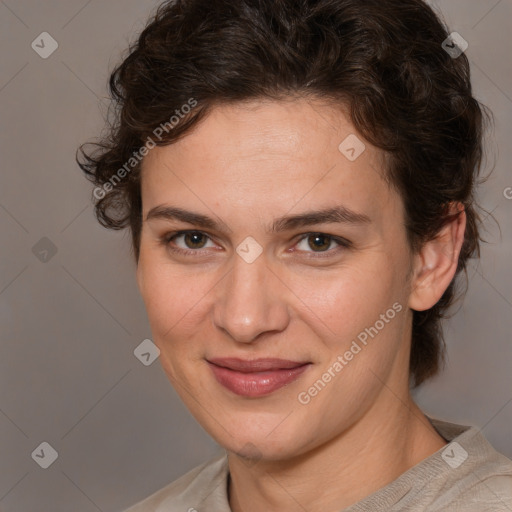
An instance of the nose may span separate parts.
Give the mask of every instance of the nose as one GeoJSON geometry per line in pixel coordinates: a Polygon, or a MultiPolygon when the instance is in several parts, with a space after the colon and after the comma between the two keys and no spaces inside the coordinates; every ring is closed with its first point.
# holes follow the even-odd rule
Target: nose
{"type": "Polygon", "coordinates": [[[271,270],[262,253],[253,263],[248,263],[235,252],[233,259],[231,272],[218,284],[213,312],[214,322],[217,327],[227,333],[231,338],[240,343],[251,343],[262,337],[264,333],[274,333],[282,331],[286,328],[289,322],[289,315],[286,297],[287,288],[280,280],[275,271],[271,270]]]}

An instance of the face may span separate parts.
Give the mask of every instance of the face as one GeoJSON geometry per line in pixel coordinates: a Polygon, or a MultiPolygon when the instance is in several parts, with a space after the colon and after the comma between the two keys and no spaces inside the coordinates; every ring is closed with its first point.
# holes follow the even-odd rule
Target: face
{"type": "Polygon", "coordinates": [[[412,258],[405,235],[403,204],[396,191],[384,181],[382,153],[361,138],[340,107],[296,99],[287,101],[261,101],[216,107],[206,119],[179,142],[150,150],[142,166],[143,223],[137,277],[163,368],[190,411],[219,444],[233,452],[275,460],[304,453],[348,430],[365,415],[384,413],[382,386],[407,386],[410,331],[409,276],[412,258]]]}

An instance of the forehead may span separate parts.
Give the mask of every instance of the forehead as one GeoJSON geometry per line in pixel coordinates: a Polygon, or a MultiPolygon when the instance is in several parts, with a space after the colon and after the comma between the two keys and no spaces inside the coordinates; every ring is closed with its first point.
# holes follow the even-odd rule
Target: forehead
{"type": "MultiPolygon", "coordinates": [[[[300,98],[276,101],[260,99],[237,103],[216,105],[210,112],[194,129],[178,142],[173,144],[175,155],[199,157],[204,160],[213,159],[216,163],[221,155],[229,155],[237,160],[244,159],[256,160],[281,158],[290,161],[298,161],[311,154],[318,158],[318,152],[331,148],[336,149],[341,141],[351,134],[355,134],[355,129],[347,116],[345,106],[341,104],[327,103],[317,100],[300,98]],[[183,152],[188,155],[179,155],[183,152]],[[194,153],[201,150],[200,154],[194,153]]],[[[375,153],[375,149],[371,147],[370,152],[375,153]]],[[[146,160],[152,160],[151,156],[146,160]]]]}
{"type": "Polygon", "coordinates": [[[144,211],[167,202],[193,203],[214,208],[225,204],[258,212],[284,210],[297,207],[317,207],[319,202],[338,203],[374,216],[388,203],[393,193],[383,178],[383,156],[380,151],[369,144],[358,134],[341,106],[302,99],[283,101],[256,101],[216,106],[192,131],[174,144],[154,148],[145,158],[142,167],[142,190],[144,211]]]}

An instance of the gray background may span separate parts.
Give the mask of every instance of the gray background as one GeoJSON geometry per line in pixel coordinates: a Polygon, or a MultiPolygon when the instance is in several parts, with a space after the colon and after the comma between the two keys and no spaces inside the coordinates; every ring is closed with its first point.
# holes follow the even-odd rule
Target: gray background
{"type": "MultiPolygon", "coordinates": [[[[77,146],[99,134],[108,102],[106,85],[110,70],[158,2],[133,0],[48,0],[0,0],[0,107],[1,117],[0,248],[0,510],[4,512],[117,512],[150,494],[219,450],[183,407],[157,362],[145,367],[132,352],[151,333],[136,285],[127,234],[106,231],[96,223],[90,202],[90,188],[73,161],[77,146]],[[48,31],[60,46],[48,59],[42,59],[30,46],[41,32],[48,31]],[[48,469],[42,469],[30,455],[45,440],[60,455],[48,469]],[[47,237],[58,251],[53,256],[49,243],[47,237]]],[[[487,217],[487,240],[480,265],[471,264],[469,290],[464,304],[446,325],[449,360],[445,372],[415,394],[426,413],[446,420],[479,426],[497,449],[512,457],[512,390],[511,363],[512,273],[509,269],[512,239],[512,199],[505,198],[511,184],[512,68],[510,36],[512,15],[512,0],[449,0],[437,2],[451,28],[468,40],[476,95],[495,112],[496,128],[489,147],[489,166],[496,165],[494,173],[480,193],[480,203],[496,217],[502,231],[487,217]]]]}

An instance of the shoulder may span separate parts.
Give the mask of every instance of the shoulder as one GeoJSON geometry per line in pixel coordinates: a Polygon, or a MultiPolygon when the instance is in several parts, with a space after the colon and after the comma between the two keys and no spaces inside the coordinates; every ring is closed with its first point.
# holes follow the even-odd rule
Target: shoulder
{"type": "Polygon", "coordinates": [[[478,480],[454,498],[450,506],[450,510],[457,512],[510,512],[512,509],[512,474],[502,475],[493,474],[478,480]]]}
{"type": "Polygon", "coordinates": [[[433,511],[449,510],[455,512],[503,512],[512,510],[512,461],[508,458],[495,450],[478,428],[472,427],[466,427],[433,420],[435,428],[450,442],[437,454],[440,465],[438,477],[439,481],[438,495],[431,505],[433,511]]]}
{"type": "Polygon", "coordinates": [[[510,512],[512,509],[512,469],[506,470],[509,472],[501,474],[483,466],[472,475],[466,477],[453,486],[449,495],[442,496],[433,504],[435,512],[439,512],[449,510],[452,512],[510,512]]]}
{"type": "Polygon", "coordinates": [[[434,512],[512,512],[512,461],[495,450],[482,434],[479,429],[431,419],[432,425],[447,442],[444,447],[403,474],[380,490],[347,509],[347,512],[367,512],[377,510],[387,510],[395,512],[423,511],[434,512]]]}
{"type": "Polygon", "coordinates": [[[176,510],[191,511],[195,509],[208,510],[223,512],[223,508],[212,508],[208,505],[214,503],[222,505],[223,501],[227,502],[227,483],[228,471],[227,456],[225,453],[194,468],[173,482],[164,487],[142,501],[124,511],[127,512],[170,512],[176,510]]]}

